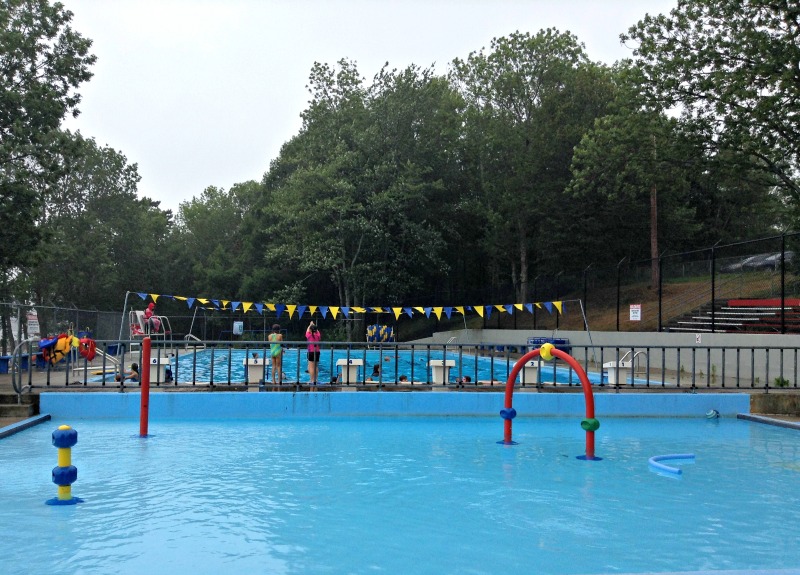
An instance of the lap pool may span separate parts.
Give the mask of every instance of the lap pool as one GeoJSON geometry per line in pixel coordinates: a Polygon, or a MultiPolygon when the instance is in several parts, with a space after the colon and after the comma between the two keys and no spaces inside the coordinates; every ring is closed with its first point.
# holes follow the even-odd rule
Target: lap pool
{"type": "MultiPolygon", "coordinates": [[[[469,376],[472,381],[492,381],[504,383],[516,360],[503,357],[484,357],[450,352],[418,350],[369,350],[323,349],[320,358],[320,382],[330,382],[334,376],[341,374],[341,368],[336,362],[352,360],[361,361],[364,365],[360,368],[358,381],[362,382],[369,377],[375,365],[381,365],[383,383],[396,382],[403,374],[412,382],[432,382],[430,361],[451,361],[455,364],[449,371],[448,381],[452,383],[460,376],[469,376]]],[[[244,359],[255,352],[264,358],[264,350],[227,349],[215,350],[207,349],[172,358],[171,363],[174,376],[179,383],[198,382],[245,382],[244,359]]],[[[285,351],[283,359],[284,382],[308,382],[306,350],[293,348],[285,351]]],[[[575,373],[563,364],[542,363],[541,372],[542,381],[579,385],[579,381],[575,373]]],[[[602,381],[599,373],[590,372],[588,376],[591,383],[598,384],[602,381]]],[[[264,374],[266,382],[273,379],[268,361],[264,374]]]]}
{"type": "MultiPolygon", "coordinates": [[[[596,438],[599,461],[578,461],[585,439],[577,417],[519,417],[514,423],[516,446],[503,446],[500,417],[349,417],[150,418],[150,438],[139,438],[136,418],[60,417],[2,440],[0,522],[6,535],[0,539],[4,573],[108,573],[441,574],[601,574],[719,572],[800,573],[800,494],[800,445],[798,432],[725,417],[649,418],[604,417],[596,438]],[[51,432],[64,423],[79,431],[71,459],[79,473],[71,491],[85,503],[60,508],[43,504],[56,493],[49,476],[58,456],[51,442],[51,432]],[[650,471],[647,460],[654,455],[691,452],[695,463],[680,463],[682,476],[667,477],[650,471]]],[[[451,394],[389,394],[368,395],[455,397],[451,394]]],[[[238,394],[255,399],[284,394],[238,394]]],[[[309,397],[336,394],[285,394],[309,397]]]]}

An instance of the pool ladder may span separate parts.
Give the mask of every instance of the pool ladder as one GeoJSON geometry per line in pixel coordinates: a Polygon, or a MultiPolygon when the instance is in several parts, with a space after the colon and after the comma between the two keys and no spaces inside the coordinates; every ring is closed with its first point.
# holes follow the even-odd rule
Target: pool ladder
{"type": "MultiPolygon", "coordinates": [[[[638,369],[640,365],[641,361],[636,359],[643,354],[647,359],[647,352],[641,350],[634,353],[631,360],[632,372],[634,374],[641,371],[638,369]]],[[[631,356],[631,351],[633,350],[628,350],[622,357],[620,360],[620,363],[624,361],[631,356]]]]}

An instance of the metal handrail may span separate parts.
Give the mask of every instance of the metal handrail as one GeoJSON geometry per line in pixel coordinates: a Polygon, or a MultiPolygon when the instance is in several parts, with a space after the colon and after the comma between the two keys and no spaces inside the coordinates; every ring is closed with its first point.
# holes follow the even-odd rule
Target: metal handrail
{"type": "Polygon", "coordinates": [[[20,362],[15,359],[18,355],[21,361],[21,350],[24,345],[28,345],[29,357],[29,373],[32,368],[31,363],[30,344],[34,342],[38,342],[40,338],[36,337],[23,340],[16,346],[11,355],[11,374],[12,386],[20,402],[22,393],[30,386],[23,387],[21,384],[21,372],[20,374],[19,383],[17,380],[17,373],[20,362]]]}
{"type": "Polygon", "coordinates": [[[189,341],[195,341],[199,343],[199,346],[190,346],[193,348],[206,349],[205,343],[197,337],[190,333],[184,336],[185,346],[186,350],[190,349],[189,341]]]}

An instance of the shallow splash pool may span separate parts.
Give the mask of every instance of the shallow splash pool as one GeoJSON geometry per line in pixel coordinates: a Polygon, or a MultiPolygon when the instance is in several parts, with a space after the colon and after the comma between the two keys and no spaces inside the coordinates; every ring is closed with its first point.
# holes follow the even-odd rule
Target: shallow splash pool
{"type": "MultiPolygon", "coordinates": [[[[403,374],[412,382],[432,382],[429,361],[453,360],[456,366],[450,369],[448,381],[452,383],[462,376],[469,376],[472,381],[491,381],[504,383],[516,360],[502,357],[489,357],[449,352],[445,354],[439,350],[428,353],[423,349],[413,351],[405,350],[357,350],[349,352],[344,349],[322,349],[320,361],[320,383],[330,382],[334,376],[341,373],[341,368],[336,365],[339,360],[359,360],[364,362],[357,381],[361,382],[370,377],[374,365],[381,365],[383,383],[395,383],[403,374]]],[[[198,352],[182,355],[172,361],[173,372],[178,382],[211,381],[220,382],[245,382],[244,359],[257,352],[262,359],[264,350],[233,349],[215,350],[206,349],[198,352]]],[[[292,348],[285,351],[283,361],[284,382],[308,382],[306,351],[302,349],[292,348]]],[[[542,381],[581,385],[575,373],[563,364],[542,363],[541,373],[542,381]]],[[[589,372],[588,376],[591,383],[598,385],[601,381],[600,374],[589,372]]],[[[272,381],[271,369],[268,361],[264,380],[272,381]]]]}
{"type": "Polygon", "coordinates": [[[800,449],[796,432],[733,419],[604,419],[596,448],[603,461],[587,462],[574,458],[583,450],[583,433],[574,419],[522,418],[515,425],[516,446],[496,445],[501,433],[499,418],[345,418],[188,421],[151,421],[152,438],[140,439],[136,420],[55,420],[2,440],[0,521],[7,535],[0,539],[4,573],[48,574],[53,573],[228,573],[545,574],[719,572],[800,573],[800,524],[796,519],[800,510],[800,449]],[[49,475],[57,456],[49,438],[57,425],[72,424],[80,435],[71,460],[79,471],[72,492],[86,501],[73,507],[51,507],[43,503],[56,492],[49,475]],[[682,478],[660,476],[649,469],[647,459],[655,454],[694,452],[697,462],[683,465],[682,478]]]}

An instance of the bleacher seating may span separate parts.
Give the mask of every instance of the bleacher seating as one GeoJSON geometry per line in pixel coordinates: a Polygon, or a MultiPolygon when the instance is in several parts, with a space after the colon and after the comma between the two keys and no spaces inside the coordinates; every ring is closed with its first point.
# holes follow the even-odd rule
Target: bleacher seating
{"type": "Polygon", "coordinates": [[[787,333],[800,333],[800,298],[786,298],[782,308],[780,298],[769,298],[765,299],[733,299],[715,303],[713,311],[713,323],[711,304],[702,309],[677,319],[668,327],[668,331],[704,332],[751,333],[780,333],[783,325],[787,333]]]}

